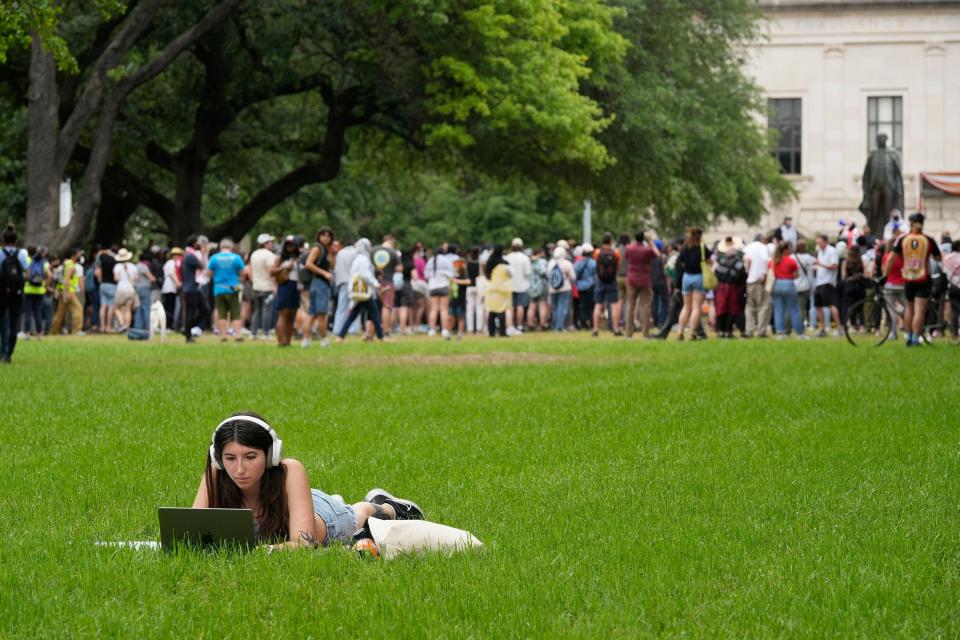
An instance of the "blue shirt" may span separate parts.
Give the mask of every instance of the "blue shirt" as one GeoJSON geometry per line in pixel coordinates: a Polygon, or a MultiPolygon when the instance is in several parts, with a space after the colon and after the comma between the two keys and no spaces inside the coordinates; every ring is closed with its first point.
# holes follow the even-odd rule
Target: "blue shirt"
{"type": "Polygon", "coordinates": [[[576,277],[576,285],[579,290],[583,291],[593,288],[596,282],[596,262],[591,256],[577,261],[574,265],[574,270],[576,277]]]}
{"type": "Polygon", "coordinates": [[[207,268],[213,273],[214,296],[229,294],[238,292],[240,288],[240,275],[245,266],[242,259],[238,254],[230,252],[218,252],[209,258],[207,268]]]}
{"type": "Polygon", "coordinates": [[[4,246],[0,252],[0,267],[6,259],[8,251],[11,254],[15,252],[18,257],[23,269],[25,280],[28,276],[27,272],[28,266],[28,256],[25,250],[10,246],[4,246]]]}

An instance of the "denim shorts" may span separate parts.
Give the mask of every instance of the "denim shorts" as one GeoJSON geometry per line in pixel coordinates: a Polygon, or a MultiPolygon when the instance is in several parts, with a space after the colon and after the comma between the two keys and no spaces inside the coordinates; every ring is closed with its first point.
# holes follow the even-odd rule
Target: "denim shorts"
{"type": "Polygon", "coordinates": [[[529,305],[530,301],[529,297],[528,292],[512,292],[512,307],[525,307],[529,305]]]}
{"type": "Polygon", "coordinates": [[[682,280],[681,292],[685,295],[695,292],[706,293],[703,284],[703,275],[699,274],[683,273],[682,280]]]}
{"type": "Polygon", "coordinates": [[[115,298],[117,286],[115,283],[101,283],[99,287],[101,305],[106,306],[115,306],[115,298]]]}
{"type": "Polygon", "coordinates": [[[310,315],[327,314],[329,311],[331,295],[331,289],[329,283],[325,280],[321,278],[315,278],[310,285],[309,294],[309,311],[310,315]]]}
{"type": "Polygon", "coordinates": [[[352,506],[348,505],[317,489],[311,489],[314,513],[322,518],[326,525],[327,531],[327,537],[323,544],[328,547],[331,542],[338,542],[344,544],[352,544],[354,535],[357,527],[356,515],[352,506]]]}
{"type": "Polygon", "coordinates": [[[300,306],[300,297],[296,282],[289,280],[278,286],[275,301],[277,310],[286,309],[297,310],[300,306]]]}

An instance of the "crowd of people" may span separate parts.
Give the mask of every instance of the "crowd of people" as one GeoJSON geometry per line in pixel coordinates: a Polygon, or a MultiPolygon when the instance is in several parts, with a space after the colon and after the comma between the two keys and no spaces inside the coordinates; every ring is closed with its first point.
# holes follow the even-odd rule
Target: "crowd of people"
{"type": "Polygon", "coordinates": [[[189,238],[185,247],[149,247],[135,256],[125,247],[95,247],[88,261],[80,248],[54,257],[43,246],[20,247],[12,224],[4,231],[0,267],[0,358],[9,363],[18,338],[26,340],[52,334],[125,333],[132,338],[148,338],[157,326],[182,333],[188,343],[208,331],[222,340],[275,339],[280,346],[309,346],[315,338],[323,348],[350,335],[381,340],[418,333],[452,339],[479,333],[508,337],[535,331],[579,331],[666,340],[675,331],[678,340],[704,340],[712,328],[718,338],[787,337],[791,332],[801,339],[839,335],[846,312],[873,286],[880,286],[908,345],[917,344],[928,299],[942,296],[955,340],[960,306],[960,244],[945,236],[938,242],[924,234],[922,213],[903,221],[895,211],[881,236],[845,223],[835,240],[821,233],[808,245],[787,217],[779,228],[748,243],[730,235],[708,246],[699,227],[690,228],[685,237],[665,242],[640,229],[632,236],[604,233],[599,246],[562,240],[528,248],[522,239],[462,248],[447,242],[430,249],[417,242],[401,250],[389,234],[375,246],[367,238],[339,240],[329,226],[319,229],[311,243],[303,236],[259,234],[254,249],[243,255],[230,237],[215,244],[201,234],[189,238]]]}

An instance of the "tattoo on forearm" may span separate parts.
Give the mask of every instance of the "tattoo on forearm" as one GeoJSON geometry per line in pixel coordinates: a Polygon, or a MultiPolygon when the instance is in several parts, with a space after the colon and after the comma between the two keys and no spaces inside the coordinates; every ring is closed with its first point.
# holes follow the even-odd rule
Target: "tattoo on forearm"
{"type": "Polygon", "coordinates": [[[309,547],[317,547],[319,544],[316,539],[312,532],[300,531],[298,537],[300,542],[305,545],[309,547]]]}

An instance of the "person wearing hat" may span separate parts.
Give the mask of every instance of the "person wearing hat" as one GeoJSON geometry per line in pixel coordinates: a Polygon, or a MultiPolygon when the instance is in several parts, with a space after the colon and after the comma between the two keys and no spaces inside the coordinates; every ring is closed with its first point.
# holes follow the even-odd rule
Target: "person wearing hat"
{"type": "Polygon", "coordinates": [[[567,258],[567,251],[559,242],[553,251],[553,257],[547,265],[547,271],[548,285],[551,296],[552,318],[552,329],[559,332],[564,331],[567,323],[567,314],[569,310],[572,296],[572,283],[576,278],[572,264],[567,258]]]}
{"type": "MultiPolygon", "coordinates": [[[[930,260],[940,261],[942,256],[939,246],[933,238],[923,233],[925,218],[922,213],[916,212],[909,217],[910,229],[909,233],[897,239],[892,248],[893,253],[901,257],[903,264],[901,271],[905,283],[904,288],[906,303],[904,322],[907,333],[906,347],[919,346],[927,307],[932,291],[930,275],[930,260]]],[[[890,268],[889,263],[884,269],[884,276],[889,275],[890,268]]]]}
{"type": "Polygon", "coordinates": [[[258,249],[252,252],[249,261],[249,275],[252,286],[251,316],[250,329],[255,340],[259,332],[264,339],[268,337],[270,328],[272,311],[267,301],[274,292],[275,283],[269,272],[274,265],[276,256],[273,250],[274,237],[268,233],[262,233],[257,236],[258,249]]]}
{"type": "Polygon", "coordinates": [[[512,294],[511,303],[511,311],[507,315],[507,335],[520,335],[525,325],[525,313],[529,302],[530,279],[533,273],[531,259],[523,252],[524,244],[522,238],[516,237],[511,241],[511,251],[504,257],[510,269],[512,294]]]}
{"type": "Polygon", "coordinates": [[[180,271],[180,264],[182,260],[183,250],[178,247],[174,247],[169,251],[168,258],[164,263],[163,268],[163,282],[161,288],[161,299],[166,315],[167,326],[171,328],[175,328],[175,323],[176,301],[181,286],[180,271]]]}
{"type": "Polygon", "coordinates": [[[119,332],[123,333],[130,328],[134,310],[138,307],[138,298],[135,287],[139,279],[138,269],[130,263],[133,256],[131,252],[125,248],[121,248],[116,257],[116,264],[114,268],[114,276],[117,286],[115,301],[115,316],[120,326],[119,332]]]}
{"type": "Polygon", "coordinates": [[[242,258],[237,254],[233,252],[234,244],[232,238],[226,237],[220,241],[219,251],[210,257],[207,266],[207,272],[213,277],[215,306],[217,313],[217,323],[221,342],[227,341],[227,316],[229,315],[233,330],[234,337],[237,342],[243,342],[241,332],[242,324],[239,295],[245,268],[242,258]]]}
{"type": "MultiPolygon", "coordinates": [[[[592,324],[593,310],[594,288],[596,284],[596,263],[593,257],[594,248],[588,241],[574,249],[574,272],[576,276],[576,289],[572,298],[574,323],[575,328],[579,330],[586,330],[594,328],[592,324]]],[[[596,336],[596,330],[592,335],[596,336]]]]}

